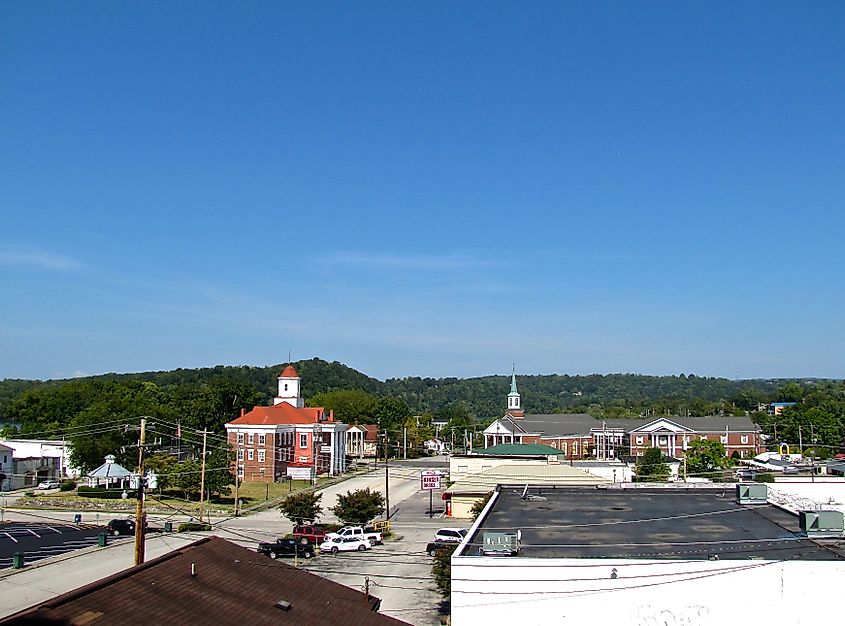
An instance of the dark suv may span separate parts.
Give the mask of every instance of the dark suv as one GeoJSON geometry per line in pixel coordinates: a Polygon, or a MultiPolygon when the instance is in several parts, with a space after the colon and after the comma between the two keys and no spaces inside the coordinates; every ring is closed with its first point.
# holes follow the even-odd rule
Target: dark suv
{"type": "Polygon", "coordinates": [[[124,519],[114,519],[108,522],[107,528],[109,533],[115,536],[122,535],[134,535],[136,526],[134,520],[124,519]]]}
{"type": "Polygon", "coordinates": [[[297,556],[302,558],[309,559],[313,557],[315,553],[314,545],[307,543],[303,543],[297,539],[290,539],[284,538],[272,543],[268,542],[261,542],[258,548],[258,552],[266,555],[274,559],[285,556],[297,556]]]}

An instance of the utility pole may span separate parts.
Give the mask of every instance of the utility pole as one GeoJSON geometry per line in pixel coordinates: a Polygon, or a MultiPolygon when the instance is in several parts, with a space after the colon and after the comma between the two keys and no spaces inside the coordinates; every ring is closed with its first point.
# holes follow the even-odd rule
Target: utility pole
{"type": "Polygon", "coordinates": [[[319,430],[319,425],[315,424],[313,428],[312,437],[312,451],[313,471],[312,484],[316,486],[317,480],[318,467],[317,462],[317,437],[319,430]]]}
{"type": "Polygon", "coordinates": [[[803,456],[803,445],[802,432],[802,428],[799,424],[799,450],[801,454],[802,458],[803,456]]]}
{"type": "Polygon", "coordinates": [[[203,438],[202,458],[201,465],[201,481],[199,511],[199,517],[201,523],[203,521],[204,511],[204,496],[205,494],[204,489],[206,465],[206,448],[208,431],[205,428],[202,432],[203,438]]]}
{"type": "Polygon", "coordinates": [[[403,459],[407,460],[407,428],[403,426],[403,459]]]}
{"type": "Polygon", "coordinates": [[[139,456],[137,474],[137,494],[134,555],[135,553],[135,566],[143,564],[145,559],[145,525],[144,502],[144,453],[146,422],[146,418],[141,418],[140,425],[139,448],[139,456]]]}
{"type": "Polygon", "coordinates": [[[239,464],[238,456],[240,453],[240,448],[238,445],[236,456],[235,489],[234,512],[234,516],[237,517],[239,516],[239,464]]]}
{"type": "Polygon", "coordinates": [[[683,472],[684,482],[687,482],[688,475],[687,470],[687,460],[686,453],[683,458],[683,472]]]}
{"type": "Polygon", "coordinates": [[[384,433],[385,441],[385,505],[386,503],[385,512],[385,520],[390,520],[389,492],[389,466],[388,455],[389,441],[387,432],[384,433]]]}

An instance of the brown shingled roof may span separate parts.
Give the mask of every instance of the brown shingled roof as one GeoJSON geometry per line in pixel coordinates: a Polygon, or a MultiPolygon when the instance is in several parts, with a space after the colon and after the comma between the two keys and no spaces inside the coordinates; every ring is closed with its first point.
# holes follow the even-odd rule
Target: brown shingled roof
{"type": "Polygon", "coordinates": [[[298,626],[340,623],[351,626],[398,626],[406,623],[377,612],[380,600],[361,592],[269,558],[220,538],[208,537],[163,556],[88,585],[0,621],[4,624],[87,624],[91,626],[138,624],[200,624],[227,625],[294,624],[298,626]],[[281,600],[290,603],[289,611],[275,606],[281,600]]]}

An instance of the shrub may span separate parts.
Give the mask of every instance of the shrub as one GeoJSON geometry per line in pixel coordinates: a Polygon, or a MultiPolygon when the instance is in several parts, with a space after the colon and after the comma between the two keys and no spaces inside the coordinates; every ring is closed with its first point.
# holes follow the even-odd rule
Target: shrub
{"type": "Polygon", "coordinates": [[[210,524],[195,522],[185,522],[180,524],[177,529],[177,532],[210,531],[212,528],[210,524]]]}
{"type": "Polygon", "coordinates": [[[756,475],[754,481],[760,483],[773,483],[775,482],[773,474],[767,473],[762,473],[756,475]]]}
{"type": "Polygon", "coordinates": [[[83,486],[78,487],[78,495],[82,497],[105,499],[122,499],[124,490],[122,489],[108,489],[83,486]]]}
{"type": "Polygon", "coordinates": [[[67,480],[60,483],[60,491],[67,492],[65,491],[70,491],[74,490],[77,486],[76,482],[71,480],[67,480]]]}
{"type": "Polygon", "coordinates": [[[34,497],[35,495],[34,491],[26,491],[24,495],[28,497],[34,497]]]}
{"type": "Polygon", "coordinates": [[[449,596],[451,589],[451,557],[458,544],[455,544],[438,549],[432,565],[432,574],[439,591],[445,596],[449,596]]]}

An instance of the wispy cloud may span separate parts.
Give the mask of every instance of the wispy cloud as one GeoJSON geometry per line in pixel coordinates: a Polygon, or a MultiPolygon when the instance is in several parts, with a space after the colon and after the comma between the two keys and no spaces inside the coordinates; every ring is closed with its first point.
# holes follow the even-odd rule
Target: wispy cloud
{"type": "Polygon", "coordinates": [[[320,263],[333,266],[368,267],[376,269],[417,270],[460,270],[474,268],[500,267],[508,264],[497,260],[483,259],[460,253],[448,253],[440,255],[401,254],[393,253],[372,253],[353,251],[330,253],[318,259],[320,263]]]}
{"type": "Polygon", "coordinates": [[[47,251],[34,249],[22,249],[0,248],[0,265],[9,266],[25,266],[59,272],[70,272],[77,271],[83,268],[84,264],[78,260],[68,256],[47,251]]]}

